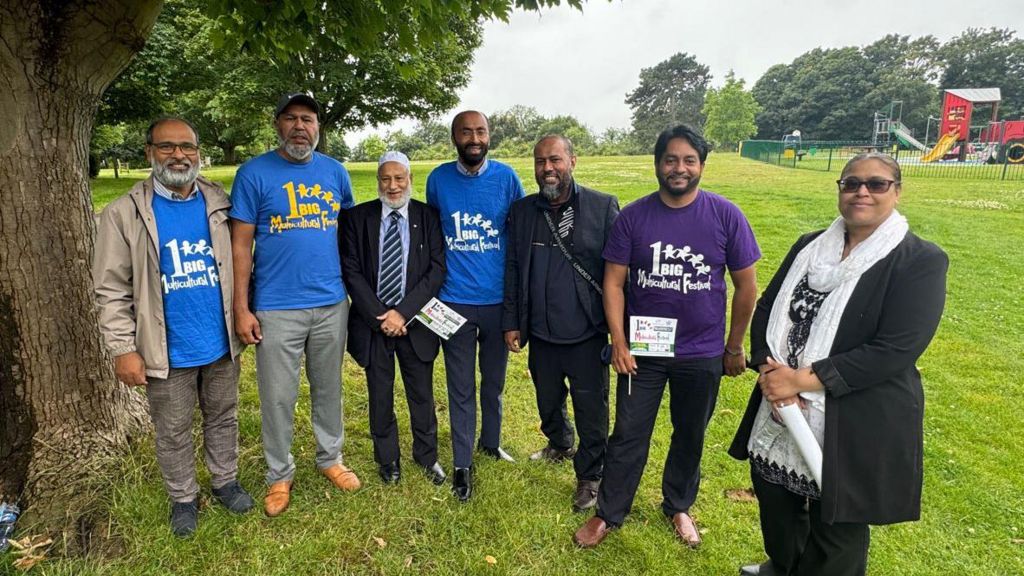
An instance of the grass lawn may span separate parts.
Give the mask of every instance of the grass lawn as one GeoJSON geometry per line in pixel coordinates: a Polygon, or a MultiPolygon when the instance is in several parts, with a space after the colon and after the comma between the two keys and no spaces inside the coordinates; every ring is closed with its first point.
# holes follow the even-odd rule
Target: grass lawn
{"type": "MultiPolygon", "coordinates": [[[[259,510],[239,519],[209,502],[208,474],[201,468],[204,501],[198,534],[184,542],[171,535],[166,522],[169,508],[154,457],[152,439],[146,439],[123,463],[110,500],[115,529],[128,541],[128,552],[116,561],[54,561],[41,565],[37,572],[55,574],[464,574],[735,574],[739,565],[763,559],[756,503],[731,500],[725,491],[749,486],[748,467],[725,454],[754,381],[752,374],[725,380],[705,446],[702,490],[694,509],[706,542],[698,552],[680,546],[660,511],[660,479],[671,430],[663,402],[647,468],[628,521],[596,550],[576,550],[570,536],[589,515],[571,513],[570,502],[574,481],[571,464],[530,463],[526,456],[544,444],[523,354],[511,357],[506,388],[503,445],[519,459],[516,465],[478,459],[474,497],[467,505],[457,503],[446,486],[433,487],[412,464],[407,411],[401,393],[396,401],[403,451],[404,478],[397,487],[384,487],[376,476],[369,433],[365,376],[350,358],[344,364],[346,460],[362,477],[365,487],[356,494],[338,494],[315,472],[307,388],[300,393],[294,449],[298,470],[291,509],[280,518],[267,519],[259,510]]],[[[869,572],[874,575],[951,574],[1001,575],[1024,574],[1024,436],[1020,422],[1024,409],[1024,332],[1019,243],[1024,226],[1024,182],[946,180],[910,177],[899,207],[918,234],[941,245],[951,255],[947,308],[936,339],[920,363],[927,393],[923,519],[919,522],[874,529],[869,572]]],[[[758,265],[760,284],[765,286],[793,241],[802,233],[826,226],[836,214],[835,173],[785,169],[718,153],[709,159],[703,184],[736,202],[749,217],[765,256],[758,265]]],[[[656,188],[649,157],[580,158],[575,176],[582,183],[617,195],[624,204],[656,188]]],[[[241,389],[241,480],[261,503],[264,492],[259,413],[251,352],[245,354],[241,389]]],[[[439,358],[435,375],[442,465],[452,471],[443,365],[439,358]]],[[[138,172],[116,181],[106,172],[93,185],[97,209],[105,205],[146,173],[138,172]]],[[[373,164],[350,164],[358,201],[375,197],[373,164]]],[[[414,163],[417,197],[422,198],[426,174],[435,163],[414,163]]],[[[530,160],[512,161],[528,189],[534,189],[530,160]]],[[[230,186],[234,168],[214,168],[205,173],[230,186]]]]}

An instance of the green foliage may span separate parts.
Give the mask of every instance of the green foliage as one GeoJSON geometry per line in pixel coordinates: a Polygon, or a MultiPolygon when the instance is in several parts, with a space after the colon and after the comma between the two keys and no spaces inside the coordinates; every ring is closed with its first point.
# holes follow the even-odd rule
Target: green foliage
{"type": "MultiPolygon", "coordinates": [[[[773,66],[753,85],[752,93],[763,109],[756,119],[759,139],[777,139],[795,129],[800,129],[805,138],[820,140],[866,140],[872,137],[872,116],[875,111],[887,111],[891,101],[902,101],[902,122],[922,136],[929,116],[939,115],[941,89],[1001,87],[1003,98],[1000,108],[1003,118],[1024,117],[1024,41],[1011,29],[971,29],[943,44],[932,36],[913,37],[890,34],[862,48],[814,49],[796,58],[792,63],[773,66]]],[[[987,120],[988,110],[984,110],[979,120],[987,120]]]]}
{"type": "Polygon", "coordinates": [[[377,162],[380,156],[389,149],[388,143],[381,137],[375,134],[371,134],[358,143],[352,150],[351,159],[356,162],[377,162]]]}
{"type": "Polygon", "coordinates": [[[1000,105],[1001,117],[1007,119],[1018,119],[1024,117],[1024,39],[1018,38],[1014,30],[993,28],[986,30],[970,28],[941,47],[940,55],[945,66],[940,81],[940,89],[959,88],[979,88],[1000,87],[1003,99],[1000,105]]]}
{"type": "MultiPolygon", "coordinates": [[[[724,381],[704,446],[701,490],[693,509],[706,541],[698,552],[682,548],[661,513],[661,477],[672,430],[665,397],[653,433],[650,456],[629,518],[595,550],[577,550],[570,536],[590,515],[571,513],[570,503],[575,480],[571,463],[530,462],[525,456],[544,445],[524,354],[510,354],[501,443],[519,460],[514,465],[476,457],[474,498],[466,505],[452,498],[449,484],[436,488],[423,478],[410,456],[411,438],[405,396],[396,389],[395,406],[402,445],[402,481],[396,486],[383,486],[376,476],[369,426],[365,373],[348,357],[344,363],[345,461],[362,477],[364,488],[352,494],[337,493],[316,471],[308,387],[301,386],[295,421],[296,480],[292,506],[283,516],[268,520],[259,509],[241,517],[230,514],[209,497],[209,474],[198,457],[203,502],[197,535],[183,541],[174,537],[166,526],[169,507],[149,436],[120,464],[110,500],[114,530],[124,538],[125,553],[117,559],[47,560],[35,570],[45,574],[102,574],[112,576],[144,574],[596,574],[609,572],[626,575],[735,574],[739,565],[764,560],[756,503],[731,500],[725,491],[750,487],[749,467],[725,455],[757,376],[752,372],[724,381]]],[[[1024,398],[1017,375],[1024,372],[1024,334],[1017,253],[1006,248],[1024,213],[1024,186],[1020,182],[972,181],[962,187],[940,177],[905,180],[900,209],[916,233],[942,246],[951,256],[946,311],[933,344],[918,363],[925,389],[923,516],[919,522],[872,528],[869,575],[929,576],[947,572],[969,576],[1024,574],[1021,546],[1024,512],[1020,505],[1020,478],[1024,477],[1024,438],[1018,433],[1024,398]]],[[[764,256],[756,265],[760,286],[767,285],[794,240],[801,234],[827,226],[836,213],[834,173],[781,168],[714,152],[709,158],[702,184],[734,201],[749,218],[764,256]]],[[[624,206],[657,188],[651,156],[628,158],[580,158],[575,174],[581,183],[614,194],[624,206]]],[[[258,399],[251,348],[243,358],[239,408],[240,442],[239,479],[260,504],[265,491],[258,399]]],[[[451,449],[444,367],[440,357],[435,364],[434,397],[438,406],[439,461],[450,471],[451,449]]],[[[358,202],[375,198],[375,164],[348,164],[358,202]]],[[[114,181],[106,171],[93,185],[97,208],[127,190],[132,181],[114,181]]],[[[424,199],[423,184],[436,162],[413,164],[418,199],[424,199]]],[[[524,183],[534,182],[531,160],[510,161],[524,183]]],[[[234,169],[218,168],[203,173],[230,187],[234,169]]],[[[8,554],[0,573],[15,572],[8,554]]],[[[609,399],[614,410],[616,381],[609,399]]]]}
{"type": "Polygon", "coordinates": [[[707,92],[702,112],[706,118],[704,135],[718,150],[735,150],[738,143],[756,133],[755,116],[761,109],[750,92],[744,90],[744,81],[736,78],[732,70],[726,76],[726,84],[721,89],[711,89],[707,92]]]}
{"type": "MultiPolygon", "coordinates": [[[[361,60],[392,46],[414,58],[422,56],[425,50],[448,37],[453,17],[470,22],[493,18],[506,21],[514,8],[533,10],[562,4],[561,0],[448,0],[441,2],[434,0],[327,0],[323,2],[304,0],[281,2],[252,2],[244,0],[211,0],[205,3],[206,13],[218,23],[217,42],[231,45],[284,62],[294,54],[304,53],[318,45],[332,52],[345,52],[361,60]]],[[[581,10],[583,0],[566,0],[565,4],[581,10]]]]}
{"type": "Polygon", "coordinates": [[[690,54],[678,53],[652,67],[641,69],[639,86],[627,95],[625,102],[632,110],[632,128],[639,141],[643,142],[648,150],[652,150],[658,133],[668,127],[682,123],[690,125],[698,130],[704,125],[704,118],[701,112],[707,88],[712,77],[708,67],[700,63],[690,54]]]}
{"type": "Polygon", "coordinates": [[[324,153],[338,160],[343,162],[352,157],[352,152],[348,146],[340,132],[323,132],[321,148],[324,153]]]}

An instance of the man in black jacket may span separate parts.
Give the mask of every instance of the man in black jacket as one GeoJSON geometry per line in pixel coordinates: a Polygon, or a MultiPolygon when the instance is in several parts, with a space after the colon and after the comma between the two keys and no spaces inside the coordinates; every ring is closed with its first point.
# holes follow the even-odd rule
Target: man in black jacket
{"type": "Polygon", "coordinates": [[[403,377],[413,436],[413,458],[435,484],[442,484],[447,477],[437,460],[437,421],[434,409],[432,380],[433,362],[439,352],[439,338],[419,322],[410,322],[424,305],[437,294],[445,278],[444,242],[437,210],[411,198],[412,182],[408,158],[400,152],[388,152],[380,158],[377,176],[379,198],[359,205],[349,211],[343,225],[343,237],[340,250],[345,282],[352,298],[347,349],[359,365],[365,368],[367,377],[371,434],[380,477],[388,485],[400,480],[398,432],[393,406],[396,355],[403,377]]]}
{"type": "Polygon", "coordinates": [[[578,511],[594,506],[602,472],[608,428],[608,367],[600,360],[607,341],[607,329],[599,286],[604,274],[602,249],[619,210],[617,199],[577,184],[571,175],[576,162],[571,141],[560,135],[544,136],[534,147],[535,175],[541,191],[513,203],[508,220],[509,247],[506,260],[503,323],[506,344],[513,354],[531,342],[528,363],[535,386],[542,430],[549,442],[530,459],[558,461],[573,457],[577,483],[572,507],[578,511]],[[572,395],[580,441],[576,450],[573,427],[566,410],[566,392],[572,395]]]}

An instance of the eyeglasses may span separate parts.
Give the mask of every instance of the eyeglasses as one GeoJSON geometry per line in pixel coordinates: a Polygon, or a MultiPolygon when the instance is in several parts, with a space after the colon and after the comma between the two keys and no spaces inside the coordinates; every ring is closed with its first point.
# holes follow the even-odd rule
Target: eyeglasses
{"type": "Polygon", "coordinates": [[[199,149],[198,145],[186,142],[184,143],[160,142],[151,145],[164,154],[170,154],[174,153],[175,149],[180,149],[183,154],[191,156],[196,154],[199,149]]]}
{"type": "Polygon", "coordinates": [[[858,191],[861,186],[866,186],[868,191],[873,194],[882,194],[888,191],[893,184],[899,184],[899,181],[877,178],[873,178],[865,181],[857,178],[844,178],[836,181],[839,187],[840,192],[845,193],[854,193],[858,191]]]}

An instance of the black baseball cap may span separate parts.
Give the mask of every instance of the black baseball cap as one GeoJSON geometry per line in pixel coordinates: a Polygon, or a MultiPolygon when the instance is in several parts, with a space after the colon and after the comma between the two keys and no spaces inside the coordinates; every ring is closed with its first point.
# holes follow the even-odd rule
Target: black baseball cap
{"type": "Polygon", "coordinates": [[[299,92],[285,93],[279,99],[275,111],[275,119],[279,117],[282,112],[289,106],[293,104],[299,104],[304,105],[314,110],[318,118],[320,114],[320,107],[314,98],[307,93],[299,92]]]}

